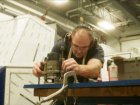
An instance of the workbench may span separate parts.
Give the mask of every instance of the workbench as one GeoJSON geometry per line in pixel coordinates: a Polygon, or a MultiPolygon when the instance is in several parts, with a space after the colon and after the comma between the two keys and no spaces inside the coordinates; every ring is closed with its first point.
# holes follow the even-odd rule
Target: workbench
{"type": "MultiPolygon", "coordinates": [[[[106,103],[129,104],[140,104],[140,80],[119,80],[121,81],[117,81],[101,82],[97,82],[81,83],[77,83],[69,84],[68,86],[67,97],[79,97],[81,103],[106,103]]],[[[42,97],[47,96],[53,93],[62,87],[62,84],[36,84],[30,85],[26,84],[28,85],[24,85],[24,88],[33,88],[34,90],[34,96],[38,96],[42,97]]]]}

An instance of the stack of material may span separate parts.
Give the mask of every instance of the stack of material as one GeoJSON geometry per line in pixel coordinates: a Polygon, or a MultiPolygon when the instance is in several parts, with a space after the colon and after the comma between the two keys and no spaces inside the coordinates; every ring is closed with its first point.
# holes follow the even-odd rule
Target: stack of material
{"type": "Polygon", "coordinates": [[[118,76],[119,80],[127,80],[136,79],[140,79],[140,57],[135,57],[133,58],[122,59],[118,58],[120,59],[115,59],[115,62],[118,66],[118,76]]]}

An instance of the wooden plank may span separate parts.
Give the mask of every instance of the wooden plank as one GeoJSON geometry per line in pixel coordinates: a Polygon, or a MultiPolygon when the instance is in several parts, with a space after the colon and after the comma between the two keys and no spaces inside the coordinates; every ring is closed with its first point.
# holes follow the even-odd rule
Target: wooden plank
{"type": "MultiPolygon", "coordinates": [[[[84,97],[127,97],[125,96],[129,97],[140,96],[140,86],[127,86],[125,87],[103,87],[87,88],[78,88],[68,89],[67,96],[71,96],[84,97]]],[[[59,89],[41,89],[37,88],[35,89],[34,90],[34,96],[47,96],[57,91],[59,89]]]]}

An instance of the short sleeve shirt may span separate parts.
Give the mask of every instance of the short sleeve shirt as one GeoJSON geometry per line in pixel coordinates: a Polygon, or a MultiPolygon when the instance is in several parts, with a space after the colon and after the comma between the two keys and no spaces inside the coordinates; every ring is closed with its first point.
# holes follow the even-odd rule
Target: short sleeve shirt
{"type": "MultiPolygon", "coordinates": [[[[104,61],[104,52],[101,46],[96,43],[98,42],[94,43],[94,45],[88,50],[87,55],[85,60],[85,64],[87,64],[88,61],[93,58],[99,59],[102,63],[103,65],[104,61]]],[[[62,53],[63,50],[63,56],[66,60],[67,59],[69,52],[69,51],[71,47],[68,43],[63,41],[64,40],[59,40],[54,46],[52,50],[52,52],[55,52],[59,54],[60,57],[62,53]]],[[[71,57],[75,59],[78,64],[82,64],[82,62],[83,58],[80,58],[80,59],[76,57],[76,56],[72,54],[72,56],[71,57]]],[[[89,79],[81,76],[78,76],[79,83],[80,82],[87,82],[88,80],[89,79]]]]}

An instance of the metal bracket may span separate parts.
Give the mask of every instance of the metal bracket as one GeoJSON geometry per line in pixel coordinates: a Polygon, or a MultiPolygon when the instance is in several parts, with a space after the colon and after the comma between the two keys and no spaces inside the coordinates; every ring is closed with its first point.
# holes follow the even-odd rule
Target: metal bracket
{"type": "Polygon", "coordinates": [[[41,105],[41,103],[43,103],[53,99],[57,96],[61,94],[64,94],[68,88],[68,78],[72,76],[74,77],[74,82],[77,83],[78,83],[77,76],[76,78],[76,73],[73,71],[68,71],[70,72],[66,72],[64,75],[63,82],[63,84],[62,88],[59,89],[59,90],[52,94],[48,96],[42,100],[38,102],[37,101],[37,105],[41,105]]]}

